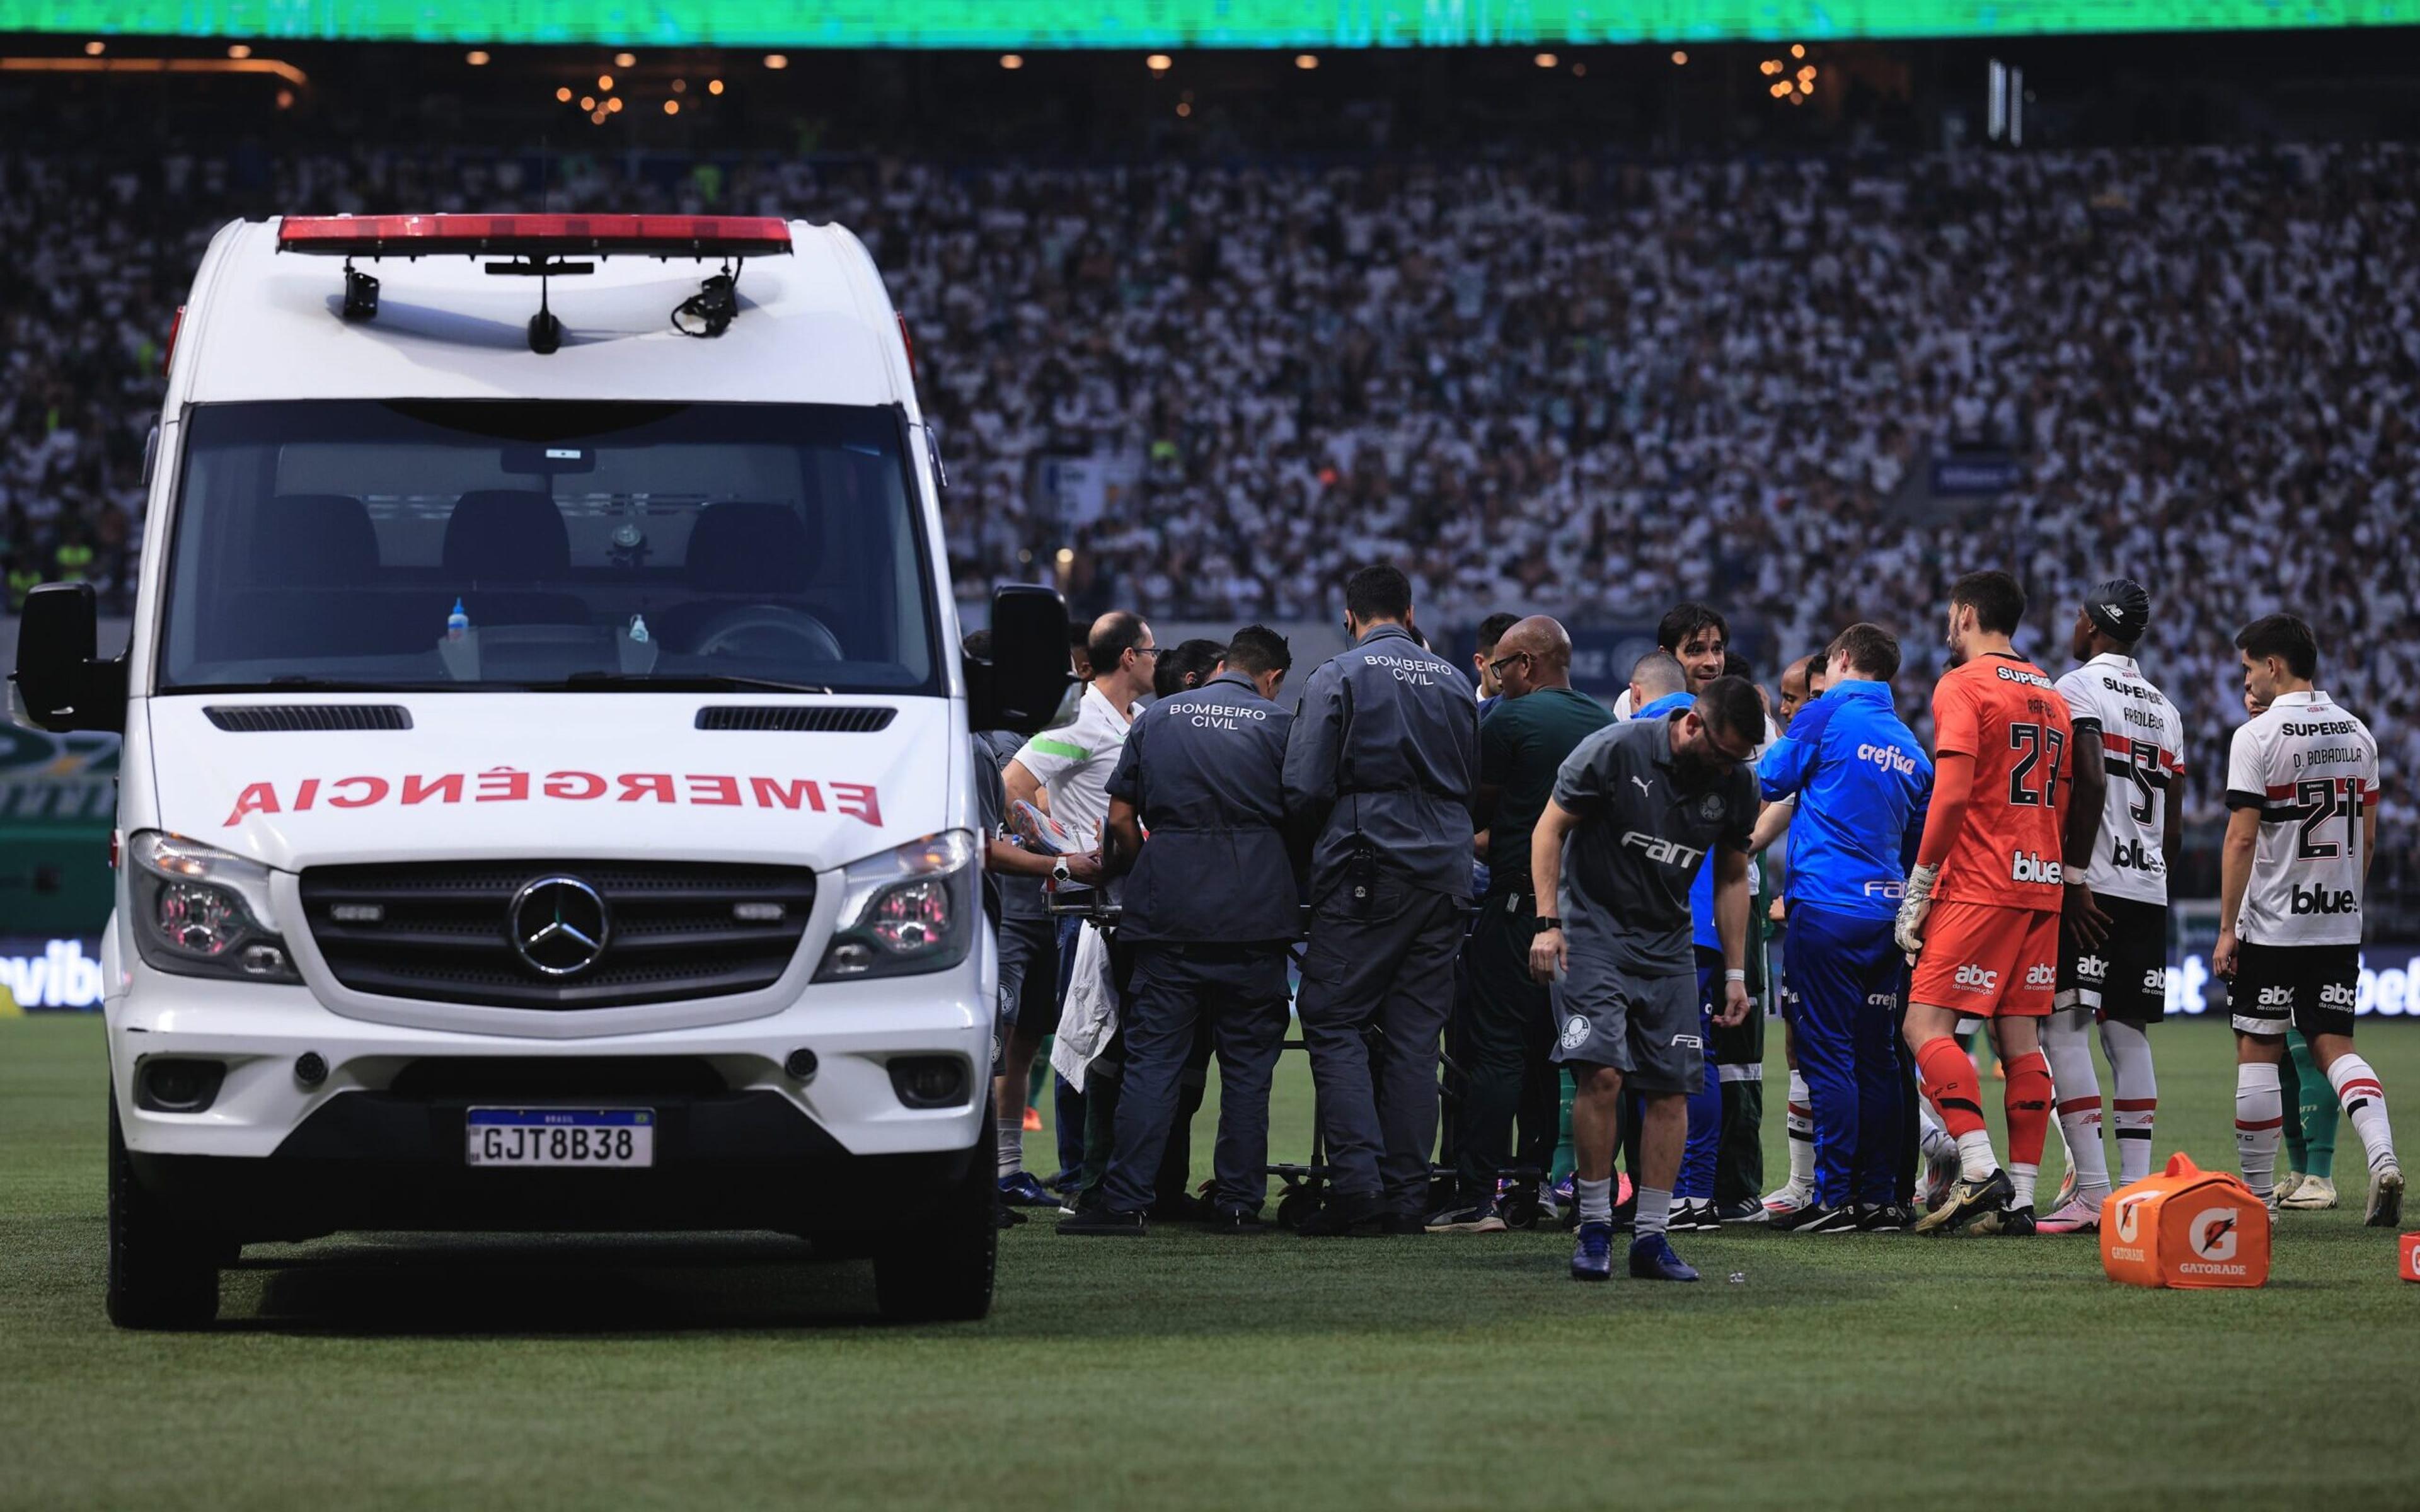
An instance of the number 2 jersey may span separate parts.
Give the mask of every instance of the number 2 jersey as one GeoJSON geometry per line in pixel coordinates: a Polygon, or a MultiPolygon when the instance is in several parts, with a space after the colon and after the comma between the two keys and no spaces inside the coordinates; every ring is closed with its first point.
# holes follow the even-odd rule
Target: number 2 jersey
{"type": "Polygon", "coordinates": [[[2243,942],[2284,947],[2358,945],[2362,937],[2363,811],[2377,801],[2379,775],[2376,744],[2366,725],[2319,690],[2282,695],[2232,736],[2225,801],[2230,810],[2257,809],[2261,817],[2252,870],[2235,929],[2243,942]]]}
{"type": "Polygon", "coordinates": [[[2167,862],[2164,853],[2166,812],[2184,770],[2181,722],[2176,709],[2130,657],[2111,654],[2099,656],[2058,678],[2056,688],[2070,709],[2077,761],[2101,760],[2108,776],[2099,842],[2084,878],[2092,893],[2164,906],[2167,902],[2167,862]]]}
{"type": "Polygon", "coordinates": [[[2069,709],[2050,679],[2034,665],[2017,656],[1993,653],[1965,663],[1946,673],[1936,686],[1932,702],[1935,757],[1963,752],[1975,760],[1971,796],[1962,825],[1935,883],[1935,900],[2056,912],[2063,904],[2061,858],[2072,737],[2069,709]]]}

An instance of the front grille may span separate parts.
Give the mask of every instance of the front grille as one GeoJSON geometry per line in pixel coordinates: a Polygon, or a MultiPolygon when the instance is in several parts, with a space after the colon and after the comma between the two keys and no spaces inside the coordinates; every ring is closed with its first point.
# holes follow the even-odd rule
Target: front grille
{"type": "Polygon", "coordinates": [[[883,731],[894,720],[897,710],[890,706],[784,705],[768,706],[714,705],[703,707],[695,715],[694,727],[705,731],[866,733],[883,731]]]}
{"type": "Polygon", "coordinates": [[[395,705],[214,705],[204,708],[205,715],[219,730],[231,733],[256,733],[411,730],[412,723],[409,709],[395,705]]]}
{"type": "MultiPolygon", "coordinates": [[[[624,861],[499,861],[405,863],[315,867],[301,873],[301,894],[311,934],[337,980],[353,991],[405,998],[522,1009],[583,1010],[723,995],[763,989],[777,980],[797,951],[814,899],[814,873],[801,867],[624,861]],[[530,885],[552,876],[572,879],[596,892],[606,916],[601,949],[589,964],[566,974],[550,977],[518,949],[511,916],[517,897],[530,885]]],[[[520,923],[523,938],[556,916],[533,904],[520,923]]],[[[566,948],[561,939],[533,953],[550,964],[563,965],[566,948]]]]}
{"type": "Polygon", "coordinates": [[[396,1096],[427,1100],[489,1099],[506,1102],[589,1100],[662,1096],[714,1096],[732,1090],[726,1079],[703,1057],[437,1057],[413,1061],[397,1072],[387,1090],[396,1096]]]}

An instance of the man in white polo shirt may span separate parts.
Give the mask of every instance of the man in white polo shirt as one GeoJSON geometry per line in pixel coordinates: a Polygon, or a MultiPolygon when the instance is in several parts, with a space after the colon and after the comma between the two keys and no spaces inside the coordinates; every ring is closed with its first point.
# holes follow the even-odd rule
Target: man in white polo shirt
{"type": "MultiPolygon", "coordinates": [[[[1093,672],[1073,724],[1033,736],[1001,771],[1007,799],[1033,803],[1069,829],[1088,850],[1096,853],[1109,805],[1106,789],[1125,743],[1138,701],[1152,691],[1158,651],[1150,626],[1131,611],[1114,610],[1094,622],[1086,649],[1093,672]]],[[[1054,1112],[1060,1169],[1049,1184],[1062,1187],[1076,1179],[1084,1150],[1085,1098],[1059,1077],[1054,1087],[1054,1112]]],[[[1059,919],[1060,1003],[1063,1011],[1080,921],[1071,918],[1059,919]]],[[[1054,875],[1060,893],[1081,890],[1063,860],[1054,875]]],[[[1098,1070],[1104,1080],[1113,1082],[1118,1070],[1112,1065],[1098,1070]]]]}

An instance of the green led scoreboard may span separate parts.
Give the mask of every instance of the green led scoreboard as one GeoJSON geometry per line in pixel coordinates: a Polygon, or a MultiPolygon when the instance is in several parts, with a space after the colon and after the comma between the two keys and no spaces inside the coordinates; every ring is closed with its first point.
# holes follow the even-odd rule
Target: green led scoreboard
{"type": "Polygon", "coordinates": [[[951,49],[1280,48],[1437,47],[2156,32],[2393,25],[2420,22],[2420,0],[0,0],[0,31],[389,41],[951,49]]]}

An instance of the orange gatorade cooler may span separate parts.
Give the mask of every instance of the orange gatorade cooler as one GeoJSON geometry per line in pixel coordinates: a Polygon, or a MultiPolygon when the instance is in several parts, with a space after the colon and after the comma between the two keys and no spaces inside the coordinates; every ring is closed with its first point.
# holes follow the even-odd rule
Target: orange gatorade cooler
{"type": "Polygon", "coordinates": [[[2420,1233],[2405,1233],[2399,1237],[2398,1275],[2405,1281],[2420,1282],[2420,1233]]]}
{"type": "Polygon", "coordinates": [[[2201,1171],[2186,1154],[2174,1154],[2164,1171],[2114,1192],[2103,1206],[2101,1232],[2104,1269],[2112,1280],[2148,1287],[2188,1288],[2258,1287],[2266,1283],[2270,1267],[2271,1219],[2262,1203],[2236,1175],[2201,1171]]]}

